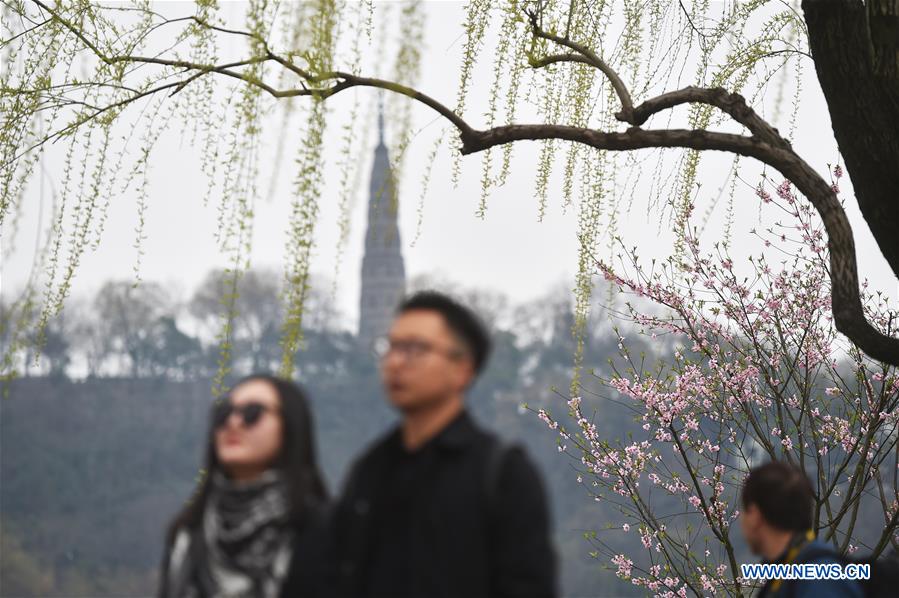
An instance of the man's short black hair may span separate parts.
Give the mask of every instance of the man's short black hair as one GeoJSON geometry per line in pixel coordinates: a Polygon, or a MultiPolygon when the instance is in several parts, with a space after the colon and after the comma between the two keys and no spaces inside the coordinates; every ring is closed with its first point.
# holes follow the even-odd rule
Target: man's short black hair
{"type": "Polygon", "coordinates": [[[491,341],[486,328],[480,319],[472,310],[446,295],[435,291],[422,291],[414,294],[401,302],[396,311],[397,315],[414,310],[427,310],[439,313],[452,333],[457,337],[471,357],[474,365],[475,375],[479,374],[486,363],[491,347],[491,341]]]}
{"type": "Polygon", "coordinates": [[[753,504],[758,508],[766,521],[771,525],[785,531],[804,531],[810,529],[813,523],[814,490],[806,474],[800,468],[778,461],[773,461],[751,470],[745,482],[742,492],[742,501],[744,509],[753,504]]]}

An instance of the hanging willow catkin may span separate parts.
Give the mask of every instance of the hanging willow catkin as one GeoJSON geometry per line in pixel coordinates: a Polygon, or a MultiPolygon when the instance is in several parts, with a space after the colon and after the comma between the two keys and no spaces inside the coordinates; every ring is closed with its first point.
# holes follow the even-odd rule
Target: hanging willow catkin
{"type": "MultiPolygon", "coordinates": [[[[229,23],[215,0],[195,2],[181,21],[167,21],[145,1],[130,7],[127,25],[117,7],[80,0],[52,5],[25,2],[5,3],[0,14],[4,59],[15,67],[0,72],[0,227],[6,228],[11,211],[13,237],[28,183],[41,152],[53,141],[63,141],[58,203],[39,269],[42,273],[9,309],[6,328],[9,338],[0,375],[9,378],[20,364],[23,345],[63,308],[86,248],[97,249],[103,239],[111,197],[127,197],[136,205],[135,270],[139,279],[146,218],[152,204],[147,178],[160,135],[177,123],[184,139],[199,146],[201,170],[210,182],[202,199],[214,206],[216,241],[229,266],[223,300],[217,390],[225,383],[232,359],[231,332],[240,277],[249,265],[261,148],[272,142],[261,132],[269,109],[286,103],[282,121],[299,139],[287,229],[281,371],[290,374],[302,343],[302,319],[321,197],[332,184],[322,178],[330,115],[325,97],[336,69],[366,76],[389,63],[386,51],[367,53],[359,43],[385,47],[387,35],[396,53],[388,77],[415,88],[422,69],[425,4],[417,1],[390,7],[322,0],[306,3],[250,1],[242,26],[229,23]],[[240,66],[219,69],[224,38],[238,43],[240,66]],[[175,45],[159,49],[158,31],[174,31],[175,45]],[[272,90],[303,91],[307,98],[271,97],[272,90]],[[303,108],[303,124],[293,123],[297,105],[303,108]],[[114,127],[128,126],[124,140],[114,127]]],[[[776,70],[794,64],[807,47],[803,20],[790,6],[758,0],[713,7],[709,0],[688,3],[545,0],[540,2],[472,0],[465,9],[455,110],[475,127],[522,122],[546,122],[600,130],[620,130],[614,115],[621,107],[606,78],[592,67],[567,62],[534,69],[541,58],[567,50],[547,39],[535,39],[527,11],[538,9],[542,29],[589,47],[624,79],[635,101],[688,85],[721,86],[757,101],[776,70]],[[485,114],[471,109],[474,88],[488,85],[485,114]],[[486,59],[493,68],[478,69],[486,59]]],[[[578,376],[592,285],[590,256],[615,233],[620,214],[629,209],[640,181],[650,180],[647,201],[661,228],[673,232],[680,253],[696,200],[703,155],[692,150],[644,152],[640,158],[604,153],[558,141],[543,141],[534,173],[533,206],[541,219],[557,203],[565,211],[576,204],[580,245],[575,295],[575,383],[578,376]]],[[[418,210],[420,231],[424,197],[444,134],[418,135],[409,98],[390,93],[388,105],[394,189],[398,189],[407,152],[423,139],[425,160],[418,210]]],[[[349,208],[362,154],[358,102],[371,98],[360,89],[341,135],[338,193],[339,265],[347,236],[349,208]]],[[[490,194],[512,176],[531,176],[512,169],[513,143],[481,155],[479,216],[486,216],[490,194]]],[[[720,124],[722,116],[710,106],[694,105],[678,113],[694,129],[720,124]]],[[[449,135],[451,182],[461,177],[460,140],[455,133],[449,135]]],[[[794,130],[799,87],[797,78],[789,129],[794,130]]],[[[733,184],[729,184],[727,215],[732,213],[733,184]]],[[[671,111],[654,119],[671,123],[671,111]]],[[[277,135],[279,155],[286,136],[277,135]]]]}

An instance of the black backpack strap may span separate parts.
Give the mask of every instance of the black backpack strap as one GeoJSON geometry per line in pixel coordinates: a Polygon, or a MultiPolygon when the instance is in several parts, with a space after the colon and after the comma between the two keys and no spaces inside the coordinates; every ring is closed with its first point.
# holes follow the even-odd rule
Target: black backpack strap
{"type": "Polygon", "coordinates": [[[497,501],[497,497],[499,489],[499,482],[503,464],[507,455],[513,446],[498,437],[492,439],[486,461],[485,474],[484,482],[488,513],[494,512],[494,508],[497,501]]]}
{"type": "Polygon", "coordinates": [[[372,497],[367,494],[366,490],[372,478],[377,478],[377,474],[371,470],[376,464],[359,458],[351,467],[346,479],[341,497],[333,516],[335,524],[333,531],[337,558],[335,574],[337,594],[346,596],[359,595],[359,571],[364,563],[368,549],[371,521],[372,497]]]}

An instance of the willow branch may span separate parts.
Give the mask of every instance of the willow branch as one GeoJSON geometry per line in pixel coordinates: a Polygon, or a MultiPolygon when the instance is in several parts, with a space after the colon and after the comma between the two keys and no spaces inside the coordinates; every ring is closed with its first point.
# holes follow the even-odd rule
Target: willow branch
{"type": "Polygon", "coordinates": [[[358,86],[373,87],[387,90],[404,95],[429,107],[448,120],[458,129],[463,139],[477,132],[470,125],[452,110],[428,95],[424,94],[413,88],[400,84],[382,79],[362,77],[343,72],[330,72],[314,79],[340,78],[342,81],[329,90],[323,93],[323,97],[329,97],[347,88],[358,86]]]}
{"type": "Polygon", "coordinates": [[[31,27],[22,31],[19,33],[9,38],[0,41],[0,49],[5,47],[17,39],[34,31],[42,26],[52,22],[52,19],[47,19],[43,21],[35,24],[31,27]]]}
{"type": "Polygon", "coordinates": [[[592,66],[592,63],[586,58],[578,54],[572,53],[563,54],[550,55],[543,58],[530,60],[530,65],[534,68],[542,68],[552,64],[565,62],[586,64],[592,66]]]}
{"type": "Polygon", "coordinates": [[[540,26],[536,12],[527,12],[530,19],[533,33],[536,37],[550,41],[572,50],[584,58],[584,62],[598,69],[607,77],[614,89],[621,103],[623,113],[628,114],[633,110],[633,103],[628,89],[616,72],[612,69],[590,48],[582,44],[546,31],[540,26]]]}
{"type": "Polygon", "coordinates": [[[723,151],[754,158],[776,169],[811,202],[822,219],[828,236],[833,314],[836,327],[869,356],[880,361],[899,365],[899,339],[885,335],[872,326],[864,314],[860,296],[855,247],[851,227],[845,212],[830,185],[793,151],[789,143],[775,129],[756,114],[739,94],[731,94],[722,89],[686,88],[647,100],[635,109],[627,88],[615,72],[587,47],[543,30],[534,14],[530,14],[534,35],[571,49],[575,53],[545,57],[541,63],[570,62],[589,64],[607,75],[621,102],[622,110],[615,116],[632,126],[623,132],[605,132],[582,127],[542,124],[500,126],[478,131],[447,106],[413,88],[383,79],[363,77],[339,71],[314,74],[267,50],[265,55],[239,62],[215,66],[137,56],[108,57],[75,27],[39,0],[33,1],[61,22],[106,63],[139,62],[187,69],[194,72],[186,79],[130,97],[103,109],[112,109],[165,89],[183,89],[185,85],[208,73],[217,73],[255,85],[275,97],[314,96],[324,100],[352,87],[373,87],[404,95],[430,108],[453,124],[459,132],[462,154],[471,154],[516,141],[558,139],[580,143],[600,150],[625,151],[648,148],[685,148],[700,151],[723,151]],[[719,108],[748,129],[752,136],[697,130],[674,129],[646,130],[640,127],[649,117],[663,110],[690,103],[705,103],[719,108]],[[231,70],[235,67],[274,60],[298,76],[303,84],[301,88],[279,90],[256,78],[231,70]]]}

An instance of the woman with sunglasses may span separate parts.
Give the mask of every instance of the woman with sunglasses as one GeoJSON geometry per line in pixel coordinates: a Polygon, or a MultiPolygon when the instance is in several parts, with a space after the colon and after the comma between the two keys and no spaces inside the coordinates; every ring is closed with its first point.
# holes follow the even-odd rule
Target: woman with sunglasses
{"type": "Polygon", "coordinates": [[[304,393],[293,383],[268,375],[252,375],[238,382],[227,395],[213,404],[211,428],[207,445],[205,475],[193,498],[174,520],[168,533],[159,593],[162,598],[226,597],[301,598],[322,593],[322,581],[316,577],[326,568],[323,561],[324,517],[327,495],[316,460],[310,410],[304,393]]]}

